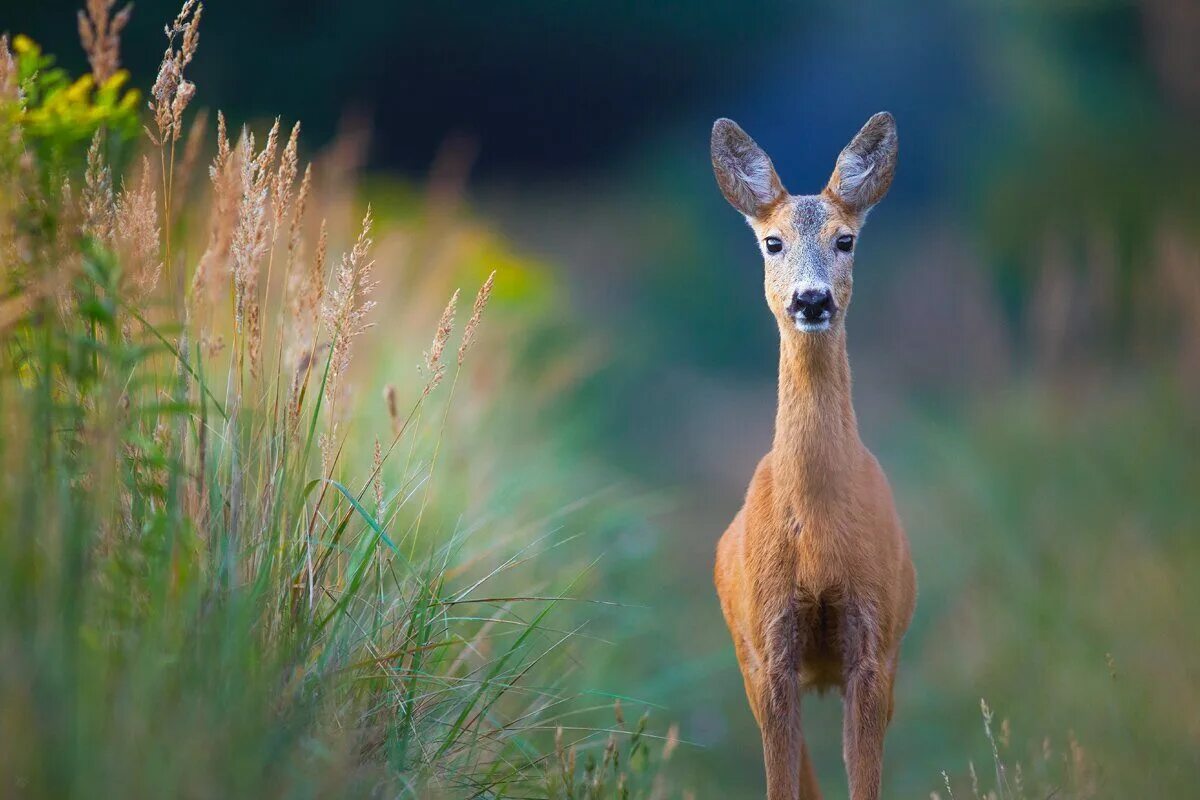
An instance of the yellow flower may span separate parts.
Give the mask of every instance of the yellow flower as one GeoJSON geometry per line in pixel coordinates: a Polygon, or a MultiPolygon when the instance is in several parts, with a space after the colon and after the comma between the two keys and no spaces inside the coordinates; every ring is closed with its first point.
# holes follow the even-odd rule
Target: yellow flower
{"type": "Polygon", "coordinates": [[[130,73],[125,69],[119,69],[103,83],[101,87],[102,90],[115,92],[121,88],[130,79],[130,73]]]}
{"type": "Polygon", "coordinates": [[[65,101],[72,103],[85,103],[88,99],[88,94],[94,85],[94,81],[90,73],[79,77],[66,91],[65,101]]]}
{"type": "Polygon", "coordinates": [[[127,92],[122,98],[117,109],[121,112],[126,112],[137,106],[140,98],[140,91],[135,89],[127,92]]]}

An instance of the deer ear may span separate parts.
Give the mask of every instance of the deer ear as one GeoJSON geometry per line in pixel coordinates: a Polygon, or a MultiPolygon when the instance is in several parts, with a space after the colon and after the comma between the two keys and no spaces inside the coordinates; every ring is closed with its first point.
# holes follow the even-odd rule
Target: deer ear
{"type": "Polygon", "coordinates": [[[749,217],[760,217],[784,197],[786,193],[768,156],[741,127],[731,120],[723,118],[714,123],[711,139],[711,155],[715,176],[725,198],[739,211],[749,217]]]}
{"type": "Polygon", "coordinates": [[[895,120],[889,112],[880,112],[871,117],[859,132],[840,154],[826,191],[855,212],[863,214],[884,197],[892,182],[898,154],[898,141],[895,120]]]}

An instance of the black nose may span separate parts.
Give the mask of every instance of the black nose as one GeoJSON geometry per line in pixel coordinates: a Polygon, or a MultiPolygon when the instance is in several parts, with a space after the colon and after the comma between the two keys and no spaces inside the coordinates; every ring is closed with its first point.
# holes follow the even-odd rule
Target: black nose
{"type": "Polygon", "coordinates": [[[831,292],[827,290],[807,290],[794,294],[789,310],[793,316],[801,315],[806,321],[813,322],[821,320],[826,313],[832,315],[834,308],[833,298],[831,292]]]}

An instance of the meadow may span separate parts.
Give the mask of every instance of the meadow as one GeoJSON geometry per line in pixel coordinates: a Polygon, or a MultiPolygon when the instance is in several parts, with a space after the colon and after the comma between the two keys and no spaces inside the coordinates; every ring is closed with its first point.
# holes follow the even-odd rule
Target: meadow
{"type": "MultiPolygon", "coordinates": [[[[627,163],[615,174],[626,186],[589,186],[588,197],[471,191],[468,148],[448,143],[421,184],[371,171],[366,127],[350,119],[333,139],[311,148],[296,120],[230,118],[192,77],[209,9],[189,0],[168,24],[157,75],[129,75],[119,46],[129,13],[111,0],[88,0],[79,27],[90,71],[71,75],[26,34],[0,40],[0,584],[0,795],[18,797],[268,797],[691,798],[761,796],[759,742],[709,581],[713,546],[770,434],[774,351],[757,281],[708,276],[694,265],[720,259],[757,263],[710,231],[720,195],[705,174],[711,204],[677,193],[693,176],[680,162],[627,163]],[[526,246],[522,221],[578,217],[579,262],[560,264],[526,246]],[[617,299],[599,300],[587,260],[596,240],[619,268],[617,299]]],[[[913,547],[921,594],[906,646],[884,769],[888,797],[1011,798],[1189,797],[1200,777],[1200,638],[1196,638],[1200,462],[1200,255],[1192,206],[1175,201],[1194,182],[1185,163],[1165,197],[1178,214],[1126,209],[1119,225],[1095,210],[1080,230],[1030,226],[1060,199],[1002,162],[975,201],[986,237],[880,215],[862,260],[899,262],[894,272],[865,274],[856,293],[851,352],[862,433],[890,474],[913,547]],[[912,301],[915,283],[939,292],[912,301]]],[[[805,724],[826,797],[844,797],[838,699],[808,701],[805,724]]],[[[1100,181],[1074,162],[1061,164],[1060,182],[1100,181]]],[[[1123,186],[1128,197],[1148,198],[1153,171],[1123,186]]]]}
{"type": "Polygon", "coordinates": [[[593,483],[587,458],[566,445],[531,446],[554,402],[554,386],[573,377],[549,352],[526,368],[537,328],[553,329],[548,284],[481,226],[444,229],[454,212],[453,182],[376,209],[359,198],[353,133],[314,163],[301,163],[299,125],[253,130],[189,109],[196,87],[186,76],[198,45],[203,6],[189,1],[167,28],[167,53],[147,100],[128,87],[116,53],[125,13],[93,1],[82,24],[92,73],[70,78],[28,37],[5,38],[0,49],[4,196],[3,585],[2,779],[6,796],[602,796],[650,789],[651,769],[677,745],[664,728],[651,734],[641,708],[623,710],[613,694],[584,694],[576,677],[596,558],[573,541],[621,523],[593,483]]]}

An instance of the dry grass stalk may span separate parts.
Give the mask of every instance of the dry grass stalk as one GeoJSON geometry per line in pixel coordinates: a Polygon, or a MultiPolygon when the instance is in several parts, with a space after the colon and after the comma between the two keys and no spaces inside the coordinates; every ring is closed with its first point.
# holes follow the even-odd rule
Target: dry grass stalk
{"type": "Polygon", "coordinates": [[[327,257],[328,235],[326,220],[322,219],[315,258],[310,261],[307,269],[292,272],[289,276],[287,306],[290,313],[290,323],[287,327],[288,347],[285,357],[286,363],[295,365],[289,406],[294,417],[299,415],[300,391],[307,381],[317,356],[316,333],[319,311],[322,307],[325,287],[324,266],[327,257]]]}
{"type": "MultiPolygon", "coordinates": [[[[218,131],[217,142],[218,148],[214,163],[213,170],[228,161],[232,149],[228,137],[226,121],[222,112],[218,111],[218,131]]],[[[210,169],[210,177],[215,177],[214,173],[210,169]]]]}
{"type": "MultiPolygon", "coordinates": [[[[344,254],[334,276],[334,285],[320,307],[320,321],[330,332],[332,350],[329,356],[329,365],[325,380],[324,404],[330,420],[328,431],[320,440],[322,455],[322,466],[326,474],[330,474],[334,461],[331,451],[337,440],[337,430],[341,412],[341,398],[344,378],[349,370],[352,341],[372,325],[365,320],[376,303],[368,299],[377,284],[371,280],[371,271],[375,261],[370,260],[372,214],[369,206],[357,239],[348,253],[344,254]]],[[[324,242],[318,256],[324,258],[324,242]]]]}
{"type": "Polygon", "coordinates": [[[268,248],[268,204],[272,180],[271,168],[274,163],[278,142],[279,120],[275,121],[261,152],[254,156],[254,136],[245,129],[237,145],[241,167],[241,195],[236,227],[234,231],[232,246],[235,299],[235,321],[238,332],[246,334],[252,374],[257,374],[260,362],[261,346],[261,313],[259,307],[259,265],[268,248]]]}
{"type": "MultiPolygon", "coordinates": [[[[949,776],[947,772],[944,769],[941,773],[944,785],[946,789],[949,800],[955,800],[955,796],[953,792],[949,776]]],[[[935,799],[940,800],[939,794],[935,792],[930,796],[935,799]]]]}
{"type": "Polygon", "coordinates": [[[398,405],[398,397],[396,388],[393,384],[389,384],[385,387],[384,396],[393,436],[398,436],[401,429],[401,423],[398,405]]]}
{"type": "Polygon", "coordinates": [[[0,34],[0,101],[9,102],[18,102],[21,97],[17,66],[10,47],[8,34],[0,34]]]}
{"type": "Polygon", "coordinates": [[[62,213],[50,253],[57,268],[52,272],[54,276],[49,285],[60,314],[65,319],[76,313],[76,294],[70,290],[71,281],[70,276],[76,274],[81,263],[81,257],[74,240],[82,226],[82,221],[74,201],[74,193],[69,178],[64,178],[59,193],[62,213]]]}
{"type": "MultiPolygon", "coordinates": [[[[12,264],[18,260],[18,242],[20,237],[9,213],[16,208],[19,201],[21,184],[17,184],[14,191],[5,192],[0,198],[0,257],[5,263],[12,264]]],[[[19,107],[23,99],[19,78],[18,68],[9,44],[9,36],[0,32],[0,103],[19,107]]],[[[21,130],[18,124],[0,124],[0,134],[7,132],[7,142],[0,141],[0,145],[9,145],[15,153],[20,147],[21,130]]],[[[24,304],[18,303],[16,307],[9,303],[8,308],[19,308],[24,304]]],[[[2,287],[7,292],[9,287],[2,287]]]]}
{"type": "Polygon", "coordinates": [[[1069,772],[1071,783],[1080,799],[1096,797],[1097,791],[1096,776],[1086,752],[1072,730],[1068,736],[1068,746],[1070,755],[1069,772]]]}
{"type": "Polygon", "coordinates": [[[146,298],[157,285],[163,266],[160,250],[160,231],[157,214],[157,195],[152,183],[152,172],[149,159],[143,156],[141,176],[135,189],[124,188],[117,199],[114,234],[114,243],[118,252],[124,255],[123,263],[127,266],[132,277],[136,294],[139,298],[146,298]]]}
{"type": "Polygon", "coordinates": [[[332,338],[331,361],[326,386],[326,402],[332,414],[343,379],[348,371],[351,358],[351,342],[372,326],[366,320],[376,301],[368,299],[377,285],[372,279],[373,262],[369,257],[372,241],[370,234],[373,221],[372,211],[368,206],[357,241],[351,250],[344,255],[334,277],[334,284],[322,307],[321,318],[332,338]]]}
{"type": "Polygon", "coordinates": [[[293,289],[293,271],[295,263],[302,253],[303,239],[303,225],[312,188],[312,167],[311,163],[306,166],[300,186],[292,216],[289,232],[287,247],[287,261],[285,270],[287,291],[293,289]]]}
{"type": "Polygon", "coordinates": [[[111,170],[104,160],[103,153],[103,132],[98,129],[95,133],[88,151],[85,175],[85,184],[82,199],[84,217],[83,228],[84,233],[101,242],[110,242],[113,238],[117,212],[114,194],[111,170]]]}
{"type": "Polygon", "coordinates": [[[373,222],[372,210],[368,206],[357,241],[350,251],[344,255],[334,276],[334,284],[321,307],[321,322],[330,333],[332,350],[325,381],[324,404],[330,419],[327,435],[323,435],[320,441],[323,469],[329,475],[334,461],[331,452],[337,439],[341,408],[339,401],[344,388],[344,380],[350,365],[353,340],[372,326],[366,320],[376,301],[368,299],[378,284],[371,277],[374,263],[369,257],[372,241],[370,233],[373,222]]]}
{"type": "Polygon", "coordinates": [[[195,85],[184,78],[184,70],[194,57],[198,42],[198,27],[204,6],[196,0],[187,0],[173,22],[164,29],[168,42],[157,78],[151,90],[151,99],[149,103],[158,132],[157,137],[147,129],[147,133],[156,145],[178,142],[182,127],[182,115],[195,93],[195,85]],[[177,49],[176,38],[180,40],[177,49]]]}
{"type": "Polygon", "coordinates": [[[373,462],[372,466],[373,486],[376,504],[375,517],[377,523],[381,523],[386,515],[384,487],[382,477],[383,455],[380,439],[376,437],[374,443],[373,462]]]}
{"type": "MultiPolygon", "coordinates": [[[[302,179],[290,222],[287,245],[287,253],[284,271],[284,301],[279,310],[290,314],[290,324],[282,326],[288,340],[284,355],[284,364],[291,366],[297,364],[303,353],[312,348],[306,332],[313,327],[312,320],[318,298],[314,296],[318,290],[312,285],[319,282],[322,265],[316,264],[316,275],[307,270],[297,271],[296,264],[303,252],[303,224],[312,187],[312,168],[310,163],[306,168],[302,179]],[[303,316],[308,324],[297,322],[303,316]]],[[[320,236],[325,237],[324,222],[320,236]]]]}
{"type": "Polygon", "coordinates": [[[244,128],[235,147],[240,168],[240,195],[231,252],[233,257],[233,278],[235,297],[235,328],[239,333],[244,329],[247,298],[251,287],[256,281],[258,262],[265,250],[265,219],[266,188],[257,188],[255,169],[258,160],[254,155],[254,135],[244,128]]]}
{"type": "MultiPolygon", "coordinates": [[[[272,283],[272,271],[275,259],[275,252],[280,230],[290,205],[296,178],[298,174],[298,141],[300,130],[300,123],[296,121],[280,157],[278,166],[271,181],[270,196],[272,208],[272,218],[267,271],[265,286],[264,305],[269,302],[272,283]]],[[[261,347],[262,338],[261,333],[256,326],[252,326],[252,367],[257,369],[260,363],[258,351],[261,347]]],[[[256,320],[262,316],[257,303],[252,311],[256,320]]]]}
{"type": "Polygon", "coordinates": [[[323,475],[329,476],[332,474],[333,460],[333,454],[334,436],[332,427],[330,433],[321,432],[318,436],[318,444],[321,460],[321,471],[323,475]]]}
{"type": "Polygon", "coordinates": [[[298,172],[298,139],[300,131],[300,123],[296,122],[292,129],[286,145],[283,151],[273,184],[272,195],[273,221],[273,239],[278,236],[278,232],[291,201],[292,191],[298,172]]]}
{"type": "Polygon", "coordinates": [[[425,355],[425,368],[430,376],[423,393],[426,396],[434,390],[444,377],[446,367],[442,360],[443,352],[452,332],[455,315],[460,291],[456,289],[452,295],[439,320],[430,349],[425,355]]]}
{"type": "Polygon", "coordinates": [[[173,202],[176,210],[181,209],[186,200],[196,165],[203,147],[208,116],[207,110],[202,108],[194,116],[188,131],[184,146],[183,154],[173,188],[173,202]]]}
{"type": "Polygon", "coordinates": [[[301,408],[301,390],[307,383],[317,362],[327,348],[328,344],[323,344],[305,352],[300,356],[293,373],[288,408],[291,422],[293,426],[292,433],[298,433],[298,428],[294,427],[298,421],[301,408]]]}
{"type": "Polygon", "coordinates": [[[261,374],[262,332],[261,303],[253,302],[248,305],[246,317],[246,337],[247,349],[252,377],[259,378],[261,374]]]}
{"type": "Polygon", "coordinates": [[[304,278],[297,296],[296,320],[301,327],[305,343],[310,350],[315,344],[316,327],[320,309],[323,305],[326,286],[325,277],[325,265],[327,260],[328,240],[327,222],[323,218],[320,228],[315,256],[309,262],[310,269],[303,274],[304,278]]]}
{"type": "Polygon", "coordinates": [[[86,9],[77,12],[79,36],[91,67],[94,80],[97,85],[102,85],[116,73],[119,67],[120,34],[128,22],[132,12],[132,3],[128,3],[114,15],[113,10],[117,0],[87,0],[86,9]]]}
{"type": "Polygon", "coordinates": [[[238,219],[241,199],[241,178],[242,166],[237,159],[243,154],[241,150],[231,148],[227,135],[225,117],[218,111],[217,151],[209,171],[212,188],[212,197],[209,238],[194,275],[189,300],[193,304],[198,297],[205,296],[211,303],[218,279],[228,268],[234,233],[238,219]]]}
{"type": "Polygon", "coordinates": [[[472,314],[465,327],[463,337],[459,347],[457,360],[459,367],[463,364],[466,355],[473,341],[483,313],[491,296],[496,273],[494,269],[479,290],[473,305],[472,314]]]}
{"type": "Polygon", "coordinates": [[[664,762],[669,761],[674,752],[678,747],[680,741],[679,734],[679,727],[678,723],[672,723],[668,729],[667,739],[663,749],[662,758],[664,762]]]}

